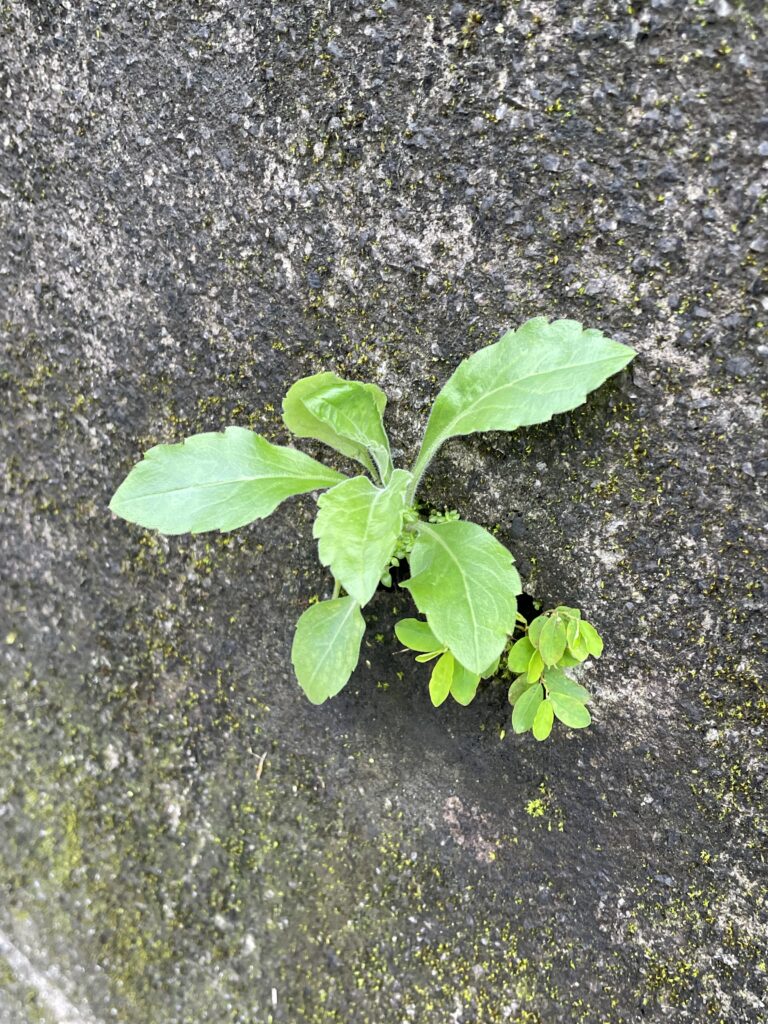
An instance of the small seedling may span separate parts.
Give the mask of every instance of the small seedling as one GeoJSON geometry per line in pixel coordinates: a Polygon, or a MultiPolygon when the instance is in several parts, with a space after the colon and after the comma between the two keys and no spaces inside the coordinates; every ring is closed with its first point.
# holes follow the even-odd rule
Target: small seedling
{"type": "MultiPolygon", "coordinates": [[[[380,584],[391,585],[391,569],[408,560],[411,576],[399,585],[407,589],[426,621],[406,618],[396,625],[397,638],[423,661],[436,659],[429,687],[433,703],[440,704],[449,694],[462,705],[472,701],[481,678],[493,676],[520,620],[516,602],[522,586],[511,553],[488,531],[449,512],[423,519],[415,497],[427,467],[442,444],[450,438],[480,431],[508,430],[543,422],[582,403],[588,394],[633,359],[635,351],[571,320],[535,318],[462,361],[436,398],[417,457],[409,470],[394,467],[383,420],[387,396],[374,384],[345,380],[328,371],[301,379],[290,388],[283,402],[283,422],[296,437],[320,440],[364,468],[366,475],[347,476],[292,448],[272,444],[254,432],[236,426],[150,449],[118,488],[109,507],[125,520],[172,535],[216,530],[226,532],[268,516],[286,497],[322,489],[314,529],[320,560],[334,575],[333,597],[311,604],[298,620],[291,657],[299,683],[312,703],[320,704],[344,688],[358,662],[365,623],[361,612],[380,584]]],[[[554,716],[573,728],[589,724],[588,693],[564,674],[563,669],[599,652],[602,641],[576,610],[561,607],[534,620],[509,652],[509,669],[521,674],[510,689],[515,731],[531,729],[539,740],[549,734],[554,716]]]]}
{"type": "Polygon", "coordinates": [[[513,706],[512,725],[516,734],[531,730],[538,741],[549,737],[555,717],[570,728],[584,728],[590,724],[591,717],[585,705],[592,699],[585,688],[567,676],[563,670],[583,662],[590,655],[597,658],[602,654],[603,642],[596,629],[582,618],[579,609],[559,605],[554,611],[535,617],[527,627],[526,633],[512,645],[507,660],[507,668],[518,675],[509,688],[508,699],[513,706]]]}

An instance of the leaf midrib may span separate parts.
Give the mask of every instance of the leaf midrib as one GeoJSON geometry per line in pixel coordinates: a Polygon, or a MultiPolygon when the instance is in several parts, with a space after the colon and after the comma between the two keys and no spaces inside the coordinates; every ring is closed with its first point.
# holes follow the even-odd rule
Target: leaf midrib
{"type": "Polygon", "coordinates": [[[325,663],[342,629],[349,618],[359,606],[352,598],[352,603],[349,604],[346,613],[340,621],[337,629],[329,640],[321,657],[319,658],[311,675],[311,684],[315,683],[318,674],[320,670],[325,663]]]}
{"type": "Polygon", "coordinates": [[[474,641],[473,645],[475,656],[479,653],[477,649],[477,622],[473,604],[470,599],[470,595],[466,580],[466,575],[459,561],[451,549],[439,535],[437,531],[421,522],[418,527],[420,532],[426,533],[434,539],[448,554],[457,567],[465,593],[471,616],[473,629],[472,633],[474,641]]]}
{"type": "Polygon", "coordinates": [[[132,496],[120,499],[125,502],[147,499],[145,498],[177,493],[183,491],[194,491],[208,488],[232,485],[237,483],[288,480],[295,481],[308,479],[304,476],[285,473],[280,474],[266,474],[262,476],[255,476],[228,478],[216,481],[203,482],[162,490],[152,490],[140,495],[132,496]]]}
{"type": "MultiPolygon", "coordinates": [[[[356,566],[356,575],[358,579],[366,581],[367,573],[365,562],[366,551],[372,546],[372,541],[380,541],[382,531],[372,532],[371,525],[374,514],[384,503],[386,511],[386,505],[393,492],[388,487],[378,488],[366,480],[369,490],[374,492],[370,501],[365,501],[365,522],[359,545],[355,545],[356,549],[351,553],[356,566]]],[[[404,510],[404,495],[400,514],[402,523],[402,514],[404,510]]],[[[376,577],[381,576],[382,569],[376,569],[376,577]]],[[[395,530],[395,541],[400,530],[395,530]]],[[[366,498],[365,493],[359,497],[366,498]]]]}

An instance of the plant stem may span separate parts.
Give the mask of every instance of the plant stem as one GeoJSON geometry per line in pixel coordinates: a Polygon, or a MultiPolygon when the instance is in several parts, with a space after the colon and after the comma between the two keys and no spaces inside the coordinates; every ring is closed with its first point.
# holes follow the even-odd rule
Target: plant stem
{"type": "Polygon", "coordinates": [[[332,599],[338,598],[340,594],[341,586],[339,580],[334,578],[334,586],[332,595],[332,599]]]}

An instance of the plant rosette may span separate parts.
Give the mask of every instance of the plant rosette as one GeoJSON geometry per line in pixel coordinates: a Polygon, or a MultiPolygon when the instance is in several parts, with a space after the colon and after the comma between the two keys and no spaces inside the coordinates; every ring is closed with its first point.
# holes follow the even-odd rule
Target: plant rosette
{"type": "MultiPolygon", "coordinates": [[[[110,509],[125,520],[169,535],[233,530],[270,515],[282,501],[299,494],[321,491],[314,528],[320,562],[332,571],[333,597],[310,604],[297,623],[291,654],[297,680],[310,701],[320,705],[347,684],[357,664],[365,626],[362,610],[381,583],[391,586],[391,569],[407,561],[411,576],[398,585],[408,590],[424,620],[404,619],[395,628],[399,641],[417,652],[417,661],[433,661],[428,693],[436,706],[450,697],[466,706],[474,698],[481,680],[494,675],[518,624],[517,599],[522,587],[512,554],[483,526],[459,519],[456,511],[422,518],[415,498],[427,468],[445,440],[482,431],[509,431],[539,423],[582,404],[588,394],[634,359],[634,350],[572,320],[549,321],[538,316],[462,361],[434,400],[419,451],[409,469],[395,467],[383,420],[387,397],[375,384],[346,380],[328,371],[297,380],[283,401],[283,423],[297,437],[319,440],[359,467],[355,475],[344,474],[291,447],[273,444],[254,432],[238,426],[191,436],[181,443],[156,445],[133,467],[112,498],[110,509]]],[[[588,695],[562,671],[603,649],[601,640],[575,609],[559,608],[534,620],[508,652],[509,668],[520,673],[510,689],[513,729],[544,739],[556,718],[573,729],[589,725],[588,695]]]]}

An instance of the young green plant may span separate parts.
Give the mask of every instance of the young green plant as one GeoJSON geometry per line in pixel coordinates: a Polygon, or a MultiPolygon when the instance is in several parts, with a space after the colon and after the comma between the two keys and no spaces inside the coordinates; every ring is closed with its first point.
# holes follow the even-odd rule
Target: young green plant
{"type": "MultiPolygon", "coordinates": [[[[168,534],[229,531],[270,515],[285,498],[321,490],[314,530],[321,563],[329,568],[334,579],[333,597],[311,604],[298,620],[291,657],[299,684],[312,702],[320,704],[344,688],[358,661],[365,623],[361,612],[381,582],[391,583],[390,568],[407,559],[411,577],[402,583],[427,621],[405,620],[396,627],[400,641],[437,660],[429,689],[436,704],[450,694],[463,705],[472,700],[480,679],[494,674],[516,624],[520,581],[511,553],[483,527],[448,515],[422,519],[415,498],[425,472],[441,445],[450,438],[480,431],[509,430],[540,423],[583,403],[587,394],[623,368],[635,355],[634,350],[572,320],[549,321],[539,316],[462,361],[435,399],[417,457],[409,470],[394,467],[383,418],[387,398],[375,384],[344,380],[329,371],[299,380],[288,390],[283,403],[283,422],[296,437],[318,439],[363,469],[350,477],[293,448],[272,444],[258,434],[237,426],[191,436],[181,443],[154,447],[134,466],[111,500],[111,511],[129,521],[168,534]]],[[[542,659],[543,684],[533,679],[545,707],[533,734],[540,734],[550,710],[564,721],[549,683],[563,661],[549,663],[541,648],[533,645],[542,659]]],[[[536,699],[527,692],[519,697],[532,705],[536,699]]],[[[529,719],[518,711],[518,725],[529,719]]]]}

